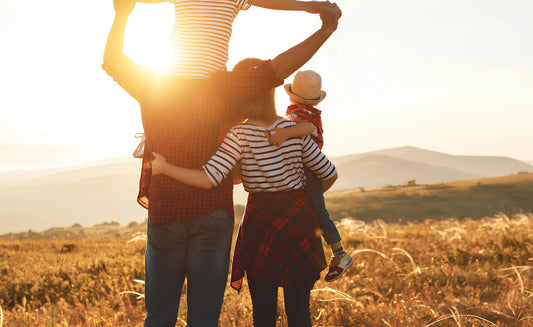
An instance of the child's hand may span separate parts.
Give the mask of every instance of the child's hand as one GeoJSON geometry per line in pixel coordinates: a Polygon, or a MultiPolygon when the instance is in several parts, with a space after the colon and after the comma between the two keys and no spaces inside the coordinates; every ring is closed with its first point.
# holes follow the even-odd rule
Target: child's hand
{"type": "Polygon", "coordinates": [[[153,152],[152,153],[155,158],[151,161],[152,167],[152,175],[156,175],[163,174],[163,169],[164,167],[167,163],[166,159],[161,155],[157,153],[153,152]]]}
{"type": "Polygon", "coordinates": [[[305,11],[309,13],[319,13],[321,8],[325,5],[329,4],[329,1],[310,1],[306,3],[308,7],[307,7],[305,11]]]}
{"type": "Polygon", "coordinates": [[[285,141],[289,138],[289,136],[286,129],[284,128],[273,128],[271,131],[276,133],[270,133],[269,143],[278,147],[285,141]]]}

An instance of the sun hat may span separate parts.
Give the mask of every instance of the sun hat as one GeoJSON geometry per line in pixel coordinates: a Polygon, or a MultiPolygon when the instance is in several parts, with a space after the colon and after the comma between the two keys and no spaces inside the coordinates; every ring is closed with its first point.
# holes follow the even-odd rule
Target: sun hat
{"type": "Polygon", "coordinates": [[[325,91],[321,90],[322,84],[321,76],[317,73],[311,70],[305,71],[298,71],[295,75],[292,83],[283,85],[287,93],[293,101],[304,104],[309,104],[313,105],[318,103],[324,99],[326,95],[325,91]]]}

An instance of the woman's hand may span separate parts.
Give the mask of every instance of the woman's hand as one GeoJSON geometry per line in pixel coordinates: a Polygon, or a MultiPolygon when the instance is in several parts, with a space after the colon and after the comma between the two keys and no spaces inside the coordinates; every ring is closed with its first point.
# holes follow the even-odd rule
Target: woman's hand
{"type": "Polygon", "coordinates": [[[152,152],[152,153],[155,158],[151,161],[152,167],[152,175],[155,175],[164,174],[164,169],[168,163],[164,157],[158,153],[152,152]]]}

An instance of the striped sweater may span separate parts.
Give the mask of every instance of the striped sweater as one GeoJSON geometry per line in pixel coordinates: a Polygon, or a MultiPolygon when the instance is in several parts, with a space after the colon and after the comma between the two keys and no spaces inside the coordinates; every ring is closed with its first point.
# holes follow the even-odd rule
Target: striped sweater
{"type": "Polygon", "coordinates": [[[304,165],[311,169],[320,179],[326,179],[332,177],[336,174],[336,168],[319,149],[315,142],[308,136],[301,138],[292,138],[287,140],[279,147],[270,145],[265,133],[276,127],[283,128],[295,125],[295,123],[281,117],[268,127],[249,124],[242,124],[232,127],[216,152],[203,168],[214,186],[220,184],[230,173],[232,168],[240,161],[241,174],[244,188],[248,192],[275,192],[302,189],[305,183],[304,165]]]}
{"type": "Polygon", "coordinates": [[[219,70],[225,70],[228,57],[228,46],[232,31],[232,24],[239,11],[247,9],[250,5],[244,0],[170,0],[175,5],[175,23],[171,35],[171,43],[173,50],[173,59],[169,70],[170,74],[196,78],[208,78],[215,72],[219,70]]]}

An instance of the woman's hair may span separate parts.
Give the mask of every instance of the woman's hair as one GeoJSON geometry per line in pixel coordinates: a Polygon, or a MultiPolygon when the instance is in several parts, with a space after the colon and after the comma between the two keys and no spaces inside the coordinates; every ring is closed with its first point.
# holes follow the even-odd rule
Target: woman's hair
{"type": "MultiPolygon", "coordinates": [[[[242,117],[248,119],[254,119],[268,122],[277,117],[277,114],[275,106],[275,89],[273,88],[266,93],[262,96],[244,104],[241,108],[242,117]]],[[[246,58],[237,63],[234,67],[232,71],[240,71],[250,69],[258,66],[262,61],[262,60],[255,58],[246,58]]]]}

